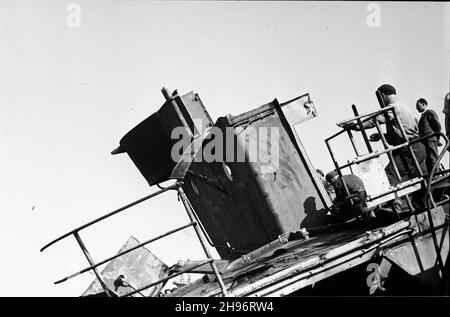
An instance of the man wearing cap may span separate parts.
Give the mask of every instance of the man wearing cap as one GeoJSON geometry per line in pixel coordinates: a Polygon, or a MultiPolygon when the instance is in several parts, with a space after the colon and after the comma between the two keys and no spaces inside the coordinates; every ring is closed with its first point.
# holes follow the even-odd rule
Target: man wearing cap
{"type": "MultiPolygon", "coordinates": [[[[419,131],[417,122],[411,110],[399,100],[394,87],[388,84],[384,84],[378,88],[382,98],[385,107],[394,106],[399,120],[403,127],[407,140],[410,141],[419,137],[419,131]]],[[[363,124],[364,129],[375,128],[375,119],[381,124],[386,124],[386,131],[385,135],[387,143],[393,146],[400,145],[406,141],[403,136],[398,123],[394,115],[393,111],[388,111],[387,116],[381,114],[372,120],[365,121],[363,124]]],[[[420,174],[407,147],[393,151],[393,157],[401,177],[402,182],[410,178],[419,176],[420,174]]],[[[425,164],[426,154],[424,145],[420,142],[416,142],[411,146],[415,154],[421,170],[423,174],[427,174],[427,169],[425,164]]],[[[389,181],[391,185],[395,185],[399,183],[393,166],[390,161],[385,170],[389,181]]],[[[375,133],[370,136],[370,141],[378,141],[381,137],[379,133],[375,133]]],[[[354,130],[359,130],[359,126],[353,123],[351,123],[343,127],[348,127],[354,130]]]]}
{"type": "MultiPolygon", "coordinates": [[[[439,122],[439,118],[434,110],[428,108],[427,101],[423,98],[419,98],[416,103],[416,109],[421,115],[418,126],[419,126],[419,133],[420,137],[424,137],[428,135],[436,133],[441,131],[441,126],[439,122]]],[[[426,167],[430,173],[437,160],[438,155],[439,135],[437,136],[433,136],[428,138],[423,141],[426,151],[426,167]]]]}

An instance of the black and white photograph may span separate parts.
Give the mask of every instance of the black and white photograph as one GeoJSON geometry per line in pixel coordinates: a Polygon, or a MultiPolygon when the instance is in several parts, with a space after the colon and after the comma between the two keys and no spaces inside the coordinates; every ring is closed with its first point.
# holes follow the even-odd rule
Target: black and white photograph
{"type": "Polygon", "coordinates": [[[0,271],[2,275],[1,297],[153,297],[152,302],[170,301],[167,312],[280,312],[284,307],[276,298],[384,297],[450,297],[449,239],[450,175],[450,2],[328,1],[0,0],[0,271]]]}

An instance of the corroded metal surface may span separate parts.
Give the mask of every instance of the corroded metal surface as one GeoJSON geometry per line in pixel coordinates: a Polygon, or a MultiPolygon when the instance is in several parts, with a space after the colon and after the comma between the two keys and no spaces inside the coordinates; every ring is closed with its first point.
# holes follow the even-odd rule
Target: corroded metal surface
{"type": "MultiPolygon", "coordinates": [[[[429,235],[423,235],[427,229],[425,212],[414,217],[399,221],[389,226],[369,231],[355,230],[324,234],[309,239],[290,241],[279,239],[232,262],[223,271],[222,276],[230,296],[283,296],[324,279],[368,261],[383,254],[388,255],[390,250],[396,250],[396,246],[401,246],[413,238],[418,242],[428,238],[426,245],[431,249],[429,235]]],[[[205,281],[203,278],[175,292],[170,296],[218,296],[219,292],[217,285],[213,280],[205,281]]],[[[441,208],[436,208],[432,212],[436,225],[445,225],[445,211],[441,208]]],[[[428,252],[423,252],[419,249],[420,256],[426,256],[428,252]]],[[[443,252],[448,254],[447,242],[444,247],[443,252]]]]}
{"type": "MultiPolygon", "coordinates": [[[[272,287],[278,287],[284,283],[287,288],[293,279],[301,279],[304,283],[291,290],[292,291],[315,282],[312,277],[318,274],[322,274],[322,278],[338,273],[369,259],[375,254],[378,245],[397,240],[408,238],[410,220],[404,220],[387,227],[367,232],[356,230],[326,234],[305,240],[290,241],[283,244],[274,244],[274,248],[266,249],[255,258],[242,258],[230,263],[222,276],[231,296],[252,296],[255,292],[259,292],[272,287]]],[[[217,285],[213,280],[207,282],[200,280],[175,292],[170,296],[218,296],[219,292],[217,285]]],[[[267,292],[266,296],[285,295],[285,293],[277,293],[267,292]]]]}
{"type": "MultiPolygon", "coordinates": [[[[225,162],[207,162],[200,157],[188,166],[190,173],[186,174],[183,188],[198,217],[221,257],[228,260],[233,260],[274,240],[278,235],[299,229],[299,224],[303,227],[314,227],[329,224],[326,209],[331,203],[327,202],[328,196],[311,163],[306,152],[294,130],[293,125],[313,117],[311,109],[311,115],[307,115],[303,104],[311,104],[309,94],[298,97],[295,101],[282,105],[275,101],[236,116],[229,115],[218,119],[214,126],[220,128],[225,162]]],[[[205,149],[211,143],[204,143],[205,149]]]]}
{"type": "MultiPolygon", "coordinates": [[[[425,213],[417,215],[417,230],[428,233],[411,241],[407,241],[388,250],[384,255],[389,259],[411,275],[416,275],[431,269],[435,266],[437,259],[436,252],[431,237],[429,221],[425,213]]],[[[445,265],[449,252],[449,232],[447,227],[436,230],[437,239],[439,244],[439,249],[445,265]]],[[[437,227],[444,225],[446,220],[444,209],[441,207],[436,207],[432,212],[433,223],[437,227]]]]}

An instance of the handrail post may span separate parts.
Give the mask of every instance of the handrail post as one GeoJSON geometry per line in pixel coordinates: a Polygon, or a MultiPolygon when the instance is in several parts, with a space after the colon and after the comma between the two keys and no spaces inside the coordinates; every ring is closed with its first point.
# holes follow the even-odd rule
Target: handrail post
{"type": "MultiPolygon", "coordinates": [[[[374,152],[373,151],[369,140],[366,133],[361,119],[357,119],[357,123],[359,127],[363,137],[365,143],[370,153],[374,152]]],[[[355,104],[352,104],[352,109],[355,116],[358,117],[359,115],[355,104]]],[[[376,117],[374,120],[376,121],[376,117]]]]}
{"type": "MultiPolygon", "coordinates": [[[[79,245],[91,266],[95,264],[89,252],[80,237],[77,231],[73,233],[79,245]]],[[[98,280],[108,297],[112,297],[110,292],[111,292],[102,279],[97,269],[98,268],[93,268],[93,270],[98,280]]]]}
{"type": "MultiPolygon", "coordinates": [[[[178,185],[177,190],[184,206],[189,218],[191,222],[195,222],[195,217],[191,208],[187,197],[184,192],[182,188],[182,182],[177,182],[178,185]]],[[[198,222],[193,226],[195,231],[203,249],[207,257],[208,258],[212,258],[206,242],[199,227],[198,222]]],[[[220,287],[223,295],[227,297],[227,291],[219,272],[216,265],[213,260],[210,264],[216,277],[220,287]]]]}
{"type": "MultiPolygon", "coordinates": [[[[445,154],[446,149],[449,147],[449,140],[446,136],[439,132],[445,141],[446,145],[440,154],[435,164],[432,169],[429,173],[429,178],[427,186],[427,195],[429,196],[429,200],[427,198],[427,215],[429,220],[430,228],[432,232],[432,236],[435,248],[437,254],[436,254],[440,269],[442,276],[443,283],[447,277],[443,260],[441,255],[440,248],[438,243],[434,224],[431,213],[429,201],[433,202],[432,203],[435,208],[436,204],[432,196],[431,189],[433,175],[436,170],[439,163],[445,154]]],[[[449,225],[450,227],[450,222],[449,225]]]]}
{"type": "Polygon", "coordinates": [[[359,156],[360,156],[360,154],[356,145],[355,140],[352,133],[350,129],[346,131],[348,132],[347,133],[352,145],[356,155],[359,156]]]}
{"type": "Polygon", "coordinates": [[[330,139],[326,139],[325,142],[328,149],[333,162],[335,166],[335,169],[342,181],[344,186],[344,190],[345,190],[347,196],[350,196],[350,193],[348,188],[347,185],[343,179],[342,175],[341,168],[338,163],[335,157],[331,147],[330,142],[329,144],[330,139]]]}
{"type": "Polygon", "coordinates": [[[57,284],[64,282],[70,279],[86,272],[106,263],[124,255],[142,247],[150,243],[158,240],[184,229],[194,225],[196,222],[191,222],[187,224],[169,231],[165,233],[148,240],[133,247],[129,248],[124,251],[120,252],[117,254],[99,262],[88,267],[84,269],[55,282],[57,284]]]}

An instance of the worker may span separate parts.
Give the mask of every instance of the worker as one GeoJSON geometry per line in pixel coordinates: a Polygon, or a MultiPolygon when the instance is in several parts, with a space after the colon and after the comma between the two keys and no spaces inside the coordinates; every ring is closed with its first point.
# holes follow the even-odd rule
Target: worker
{"type": "MultiPolygon", "coordinates": [[[[401,145],[406,141],[410,141],[419,137],[418,123],[416,119],[409,108],[400,101],[396,94],[396,90],[392,85],[384,84],[378,88],[385,106],[394,106],[397,116],[403,127],[407,140],[404,139],[402,132],[392,110],[388,111],[386,117],[383,113],[372,120],[365,121],[363,125],[364,130],[376,127],[375,120],[381,124],[386,124],[386,130],[385,137],[388,144],[394,146],[401,145]]],[[[420,142],[416,142],[411,145],[418,162],[421,171],[418,170],[410,153],[406,146],[392,152],[394,160],[397,166],[402,181],[415,177],[420,176],[420,172],[427,174],[427,169],[425,164],[426,156],[425,146],[420,142]]],[[[390,185],[395,185],[399,183],[392,162],[389,162],[385,169],[390,185]]],[[[354,130],[360,130],[359,126],[355,123],[348,123],[342,127],[354,130]]],[[[370,141],[375,142],[381,139],[380,133],[375,133],[370,136],[370,141]]]]}
{"type": "MultiPolygon", "coordinates": [[[[418,126],[419,128],[419,133],[420,137],[424,137],[441,131],[441,127],[437,113],[433,110],[428,108],[428,102],[423,98],[419,98],[416,103],[416,109],[421,115],[418,126]]],[[[438,154],[439,136],[433,136],[426,139],[422,142],[425,146],[426,154],[426,165],[429,173],[437,161],[438,154]]]]}
{"type": "MultiPolygon", "coordinates": [[[[445,114],[445,123],[446,135],[450,140],[450,92],[448,93],[447,93],[444,99],[444,107],[442,112],[445,114]]],[[[448,147],[447,150],[450,151],[450,147],[448,147]]]]}
{"type": "Polygon", "coordinates": [[[365,205],[366,193],[364,185],[362,181],[358,176],[351,174],[340,177],[337,171],[331,171],[326,176],[326,181],[333,186],[336,196],[334,203],[335,211],[337,211],[346,218],[352,218],[362,213],[362,209],[365,205]],[[345,188],[346,185],[348,192],[348,194],[345,188]]]}

